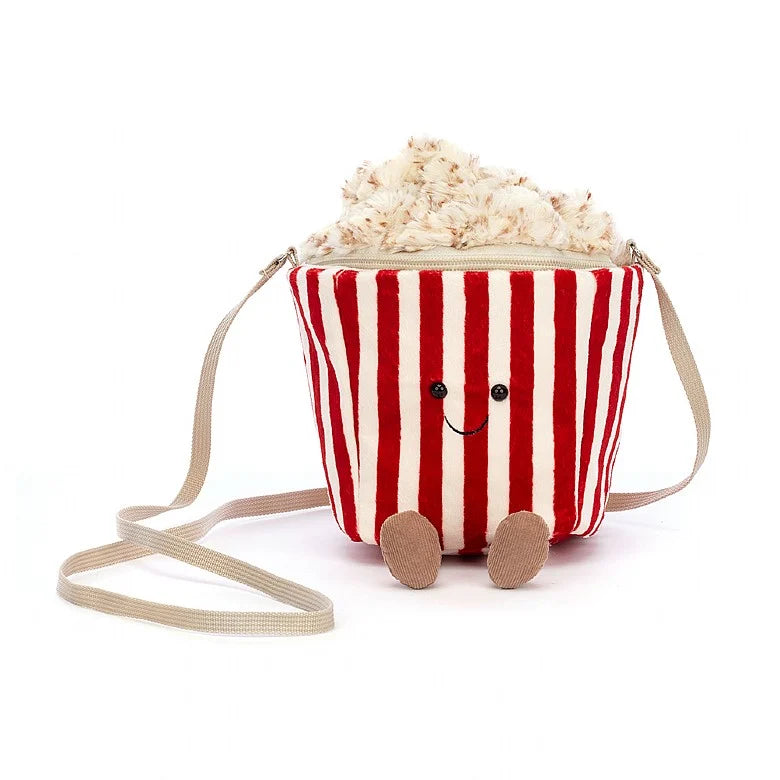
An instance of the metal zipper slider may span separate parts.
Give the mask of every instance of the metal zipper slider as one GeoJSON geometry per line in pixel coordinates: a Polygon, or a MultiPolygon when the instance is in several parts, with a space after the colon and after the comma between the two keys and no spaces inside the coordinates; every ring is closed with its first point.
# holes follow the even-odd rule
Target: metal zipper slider
{"type": "Polygon", "coordinates": [[[626,249],[627,249],[632,262],[638,264],[649,272],[654,276],[660,274],[661,270],[656,264],[652,262],[648,256],[641,250],[637,246],[634,240],[628,240],[626,243],[626,249]]]}

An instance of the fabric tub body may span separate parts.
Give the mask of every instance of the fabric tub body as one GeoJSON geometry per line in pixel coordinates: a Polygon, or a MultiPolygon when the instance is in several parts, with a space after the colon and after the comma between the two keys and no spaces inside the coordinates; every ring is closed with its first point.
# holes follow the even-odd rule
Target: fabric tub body
{"type": "Polygon", "coordinates": [[[339,525],[352,540],[376,544],[382,522],[397,511],[418,510],[436,527],[445,553],[480,554],[490,545],[498,523],[510,512],[530,509],[548,522],[552,541],[594,534],[602,521],[616,454],[643,284],[640,266],[611,267],[594,270],[362,270],[304,265],[292,270],[289,277],[300,325],[306,365],[332,508],[339,525]],[[510,391],[504,400],[494,400],[490,390],[499,383],[510,391]],[[445,398],[433,397],[430,387],[440,381],[448,388],[445,398]]]}

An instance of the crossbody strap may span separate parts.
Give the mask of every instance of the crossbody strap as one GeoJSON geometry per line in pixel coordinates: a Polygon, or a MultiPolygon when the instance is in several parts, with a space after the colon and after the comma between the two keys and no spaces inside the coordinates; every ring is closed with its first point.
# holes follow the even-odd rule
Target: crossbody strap
{"type": "Polygon", "coordinates": [[[655,285],[664,332],[670,353],[687,398],[695,425],[697,440],[696,454],[691,471],[684,479],[668,487],[645,492],[621,493],[610,493],[605,511],[621,511],[637,508],[660,500],[681,490],[689,484],[705,460],[709,444],[711,428],[709,408],[704,386],[684,331],[667,292],[659,278],[660,269],[631,241],[626,246],[629,262],[639,263],[650,275],[655,285]]]}
{"type": "MultiPolygon", "coordinates": [[[[78,552],[63,562],[59,572],[57,592],[69,602],[96,610],[192,630],[230,634],[295,635],[325,632],[333,627],[333,605],[325,595],[227,555],[195,543],[217,524],[228,519],[276,514],[326,506],[329,498],[325,488],[244,498],[228,502],[198,520],[161,531],[139,524],[143,520],[191,505],[199,495],[207,474],[211,447],[211,412],[217,364],[227,331],[246,302],[289,260],[296,261],[293,248],[263,269],[260,279],[223,319],[213,335],[203,361],[194,413],[191,458],[187,475],[175,499],[167,506],[130,506],[119,511],[116,520],[117,533],[122,541],[78,552]],[[73,582],[71,575],[151,555],[158,553],[249,586],[300,611],[264,612],[201,610],[148,601],[73,582]]],[[[700,468],[706,456],[710,435],[710,416],[704,387],[689,345],[669,297],[658,277],[659,269],[632,244],[627,245],[632,259],[650,273],[657,291],[661,317],[670,352],[689,402],[697,433],[697,452],[690,475],[672,486],[647,492],[610,494],[606,511],[623,511],[655,502],[684,488],[700,468]]]]}
{"type": "Polygon", "coordinates": [[[278,257],[262,271],[260,279],[219,324],[206,351],[201,372],[194,415],[191,457],[187,475],[175,499],[167,506],[132,506],[119,510],[116,519],[117,534],[122,541],[78,552],[64,561],[59,572],[58,593],[71,603],[108,613],[132,617],[186,629],[227,634],[296,635],[325,632],[333,627],[333,609],[331,601],[321,593],[277,576],[245,562],[195,543],[217,524],[228,519],[283,513],[323,506],[328,503],[327,490],[323,488],[239,499],[225,504],[198,520],[165,530],[150,529],[139,522],[173,510],[189,506],[198,497],[205,480],[210,460],[212,403],[217,366],[224,339],[232,323],[244,305],[295,254],[293,249],[278,257]],[[71,575],[154,554],[162,554],[251,587],[300,611],[261,612],[201,610],[148,601],[73,582],[71,575]]]}

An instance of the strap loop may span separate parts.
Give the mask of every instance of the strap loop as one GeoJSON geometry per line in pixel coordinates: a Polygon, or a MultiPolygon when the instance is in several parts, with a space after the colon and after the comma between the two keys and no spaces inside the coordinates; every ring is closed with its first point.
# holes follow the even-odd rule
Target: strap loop
{"type": "Polygon", "coordinates": [[[194,415],[190,464],[187,475],[175,499],[167,506],[132,506],[119,510],[116,520],[118,534],[123,541],[79,552],[67,559],[60,568],[57,591],[63,598],[75,604],[112,614],[122,615],[192,630],[232,634],[290,635],[320,633],[333,628],[333,607],[331,601],[321,593],[277,576],[245,562],[194,543],[217,524],[229,519],[295,511],[328,505],[328,495],[324,488],[240,499],[226,503],[200,519],[174,528],[159,530],[140,525],[140,521],[192,504],[198,496],[205,481],[210,460],[212,403],[217,366],[226,334],[242,307],[286,262],[296,258],[292,249],[273,260],[261,273],[260,279],[222,321],[215,331],[205,355],[201,372],[194,415]],[[240,612],[200,610],[147,601],[76,583],[69,579],[71,575],[154,554],[159,553],[252,587],[281,603],[297,608],[298,612],[240,612]]]}

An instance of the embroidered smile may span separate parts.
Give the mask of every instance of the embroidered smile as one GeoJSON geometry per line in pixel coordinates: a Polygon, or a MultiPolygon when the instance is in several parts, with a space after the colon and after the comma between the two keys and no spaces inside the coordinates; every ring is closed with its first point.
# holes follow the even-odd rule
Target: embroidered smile
{"type": "Polygon", "coordinates": [[[462,431],[454,427],[449,421],[445,415],[444,419],[449,428],[455,432],[462,436],[468,436],[473,435],[481,431],[486,425],[488,421],[489,415],[485,417],[484,421],[476,428],[468,431],[462,431]]]}

